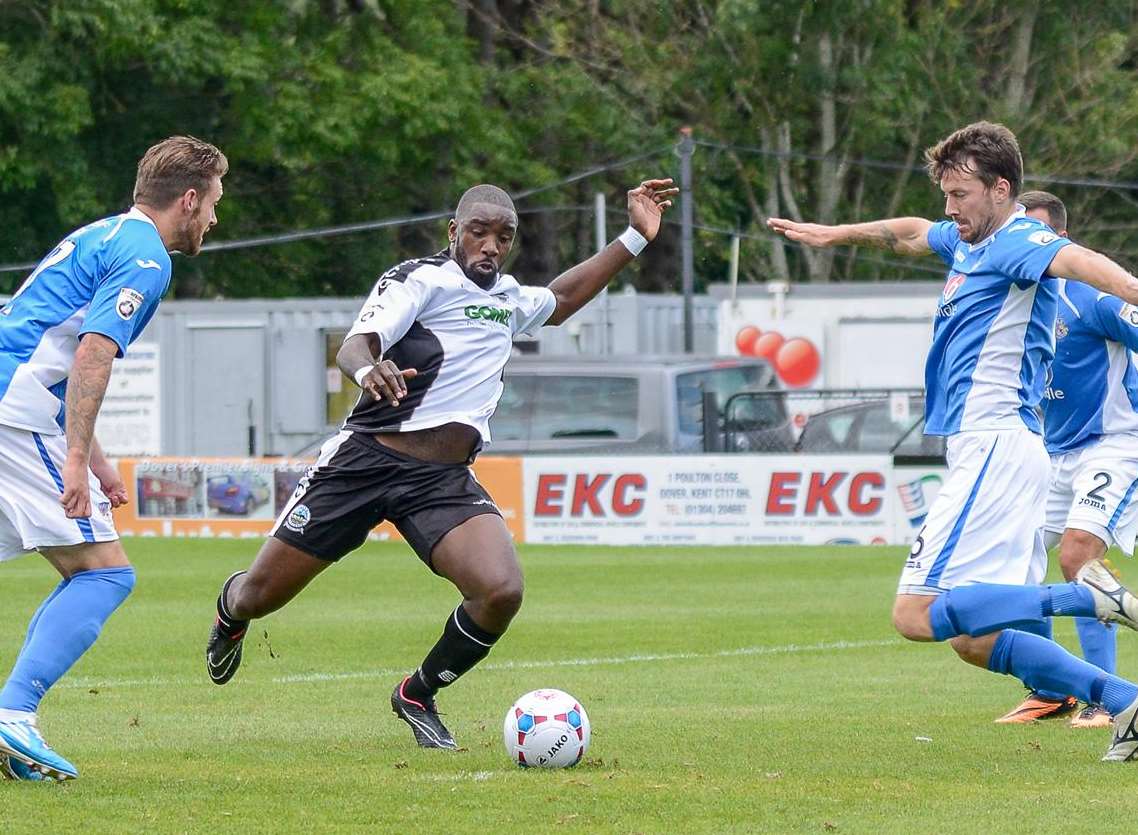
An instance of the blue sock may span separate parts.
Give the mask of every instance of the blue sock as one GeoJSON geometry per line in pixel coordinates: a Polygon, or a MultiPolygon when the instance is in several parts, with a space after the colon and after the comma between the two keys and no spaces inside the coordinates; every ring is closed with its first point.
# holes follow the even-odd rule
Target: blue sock
{"type": "Polygon", "coordinates": [[[975,584],[954,588],[938,597],[929,610],[931,623],[935,640],[942,641],[964,634],[976,636],[992,633],[1014,626],[1029,625],[1036,629],[1042,628],[1044,621],[1039,587],[987,584],[975,584]]]}
{"type": "Polygon", "coordinates": [[[69,583],[69,579],[63,579],[44,600],[33,615],[29,623],[24,644],[20,651],[20,655],[24,652],[31,641],[36,627],[44,611],[47,607],[69,583]]]}
{"type": "Polygon", "coordinates": [[[1035,621],[1026,622],[1022,625],[1016,627],[1017,630],[1031,633],[1053,641],[1053,621],[1051,617],[1047,617],[1037,622],[1035,621]]]}
{"type": "Polygon", "coordinates": [[[1057,615],[1079,617],[1095,617],[1095,610],[1094,599],[1090,590],[1076,583],[1069,583],[1049,585],[1041,587],[1044,591],[1042,601],[1044,616],[1057,615]]]}
{"type": "Polygon", "coordinates": [[[1048,586],[1019,586],[995,584],[976,584],[956,587],[938,597],[929,610],[934,640],[943,641],[964,634],[975,637],[993,633],[1007,628],[1028,629],[1034,632],[1044,628],[1043,620],[1050,615],[1094,615],[1094,601],[1089,590],[1071,583],[1048,586]]]}
{"type": "MultiPolygon", "coordinates": [[[[1040,636],[1048,640],[1053,640],[1053,619],[1048,617],[1038,622],[1026,622],[1016,628],[1021,631],[1040,636]]],[[[1067,694],[1043,690],[1035,690],[1034,693],[1043,698],[1060,701],[1067,698],[1067,694]]]]}
{"type": "Polygon", "coordinates": [[[1112,714],[1120,713],[1138,697],[1138,686],[1102,670],[1074,656],[1058,644],[1033,634],[1012,630],[1004,630],[997,639],[990,657],[988,667],[991,671],[1015,676],[1032,690],[1069,693],[1091,704],[1100,704],[1112,714]]]}
{"type": "Polygon", "coordinates": [[[1108,673],[1116,673],[1117,631],[1113,624],[1104,624],[1093,618],[1080,617],[1074,620],[1085,660],[1108,673]]]}
{"type": "Polygon", "coordinates": [[[104,623],[129,594],[135,583],[134,569],[128,566],[120,568],[96,569],[75,574],[38,613],[34,629],[0,694],[0,708],[23,711],[35,712],[45,693],[58,681],[95,641],[104,623]]]}

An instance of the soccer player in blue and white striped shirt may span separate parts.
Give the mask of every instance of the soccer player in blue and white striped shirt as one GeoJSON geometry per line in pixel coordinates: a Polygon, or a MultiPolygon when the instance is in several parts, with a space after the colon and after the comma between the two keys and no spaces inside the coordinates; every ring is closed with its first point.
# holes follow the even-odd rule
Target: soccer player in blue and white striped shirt
{"type": "Polygon", "coordinates": [[[1138,305],[1138,280],[1109,258],[1062,238],[1017,203],[1023,180],[1023,162],[1015,136],[1005,126],[979,122],[960,129],[926,151],[927,171],[944,193],[946,221],[936,223],[913,217],[830,227],[771,218],[769,227],[791,239],[814,247],[864,243],[908,255],[938,254],[948,267],[948,277],[934,315],[933,341],[926,367],[926,433],[947,436],[948,476],[926,519],[903,570],[893,610],[894,628],[913,641],[948,641],[963,660],[995,672],[1013,675],[1034,690],[1069,693],[1114,714],[1114,736],[1104,760],[1138,760],[1138,686],[1075,657],[1057,644],[1033,632],[1051,615],[1111,619],[1138,630],[1138,601],[1097,558],[1082,567],[1075,582],[1047,586],[1027,585],[1034,565],[1047,558],[1041,533],[1050,467],[1037,414],[1054,351],[1054,330],[1058,301],[1058,277],[1069,277],[1138,305]]]}
{"type": "MultiPolygon", "coordinates": [[[[1138,350],[1138,308],[1082,283],[1060,278],[1057,283],[1059,300],[1055,331],[1056,350],[1043,400],[1044,440],[1053,468],[1046,504],[1044,539],[1048,551],[1058,542],[1060,563],[1064,576],[1071,581],[1086,563],[1103,558],[1109,544],[1115,544],[1125,553],[1132,554],[1138,529],[1138,502],[1134,502],[1138,479],[1138,372],[1131,361],[1130,352],[1138,350]]],[[[1116,672],[1116,629],[1093,618],[1079,617],[1074,621],[1085,660],[1109,673],[1116,672]]],[[[1037,691],[997,722],[1019,723],[1061,715],[1076,708],[1075,698],[1062,693],[1037,691]]],[[[1039,218],[1064,238],[1067,233],[1067,209],[1057,196],[1035,190],[1020,196],[1028,215],[1039,218]]],[[[1089,704],[1070,720],[1073,727],[1109,727],[1112,717],[1101,705],[1089,704]]],[[[1029,583],[1041,582],[1046,570],[1046,562],[1033,569],[1029,583]]],[[[1051,637],[1049,620],[1039,634],[1051,637]]]]}
{"type": "Polygon", "coordinates": [[[125,486],[99,450],[93,431],[113,363],[140,334],[169,286],[172,251],[196,255],[206,232],[216,223],[215,209],[229,163],[216,146],[180,135],[151,146],[139,163],[131,210],[100,220],[69,233],[39,264],[0,312],[0,561],[38,551],[63,577],[31,618],[26,640],[0,693],[0,772],[22,779],[76,778],[78,769],[46,745],[37,727],[37,710],[44,695],[95,641],[104,623],[131,592],[136,578],[114,528],[110,509],[128,501],[125,486]]]}

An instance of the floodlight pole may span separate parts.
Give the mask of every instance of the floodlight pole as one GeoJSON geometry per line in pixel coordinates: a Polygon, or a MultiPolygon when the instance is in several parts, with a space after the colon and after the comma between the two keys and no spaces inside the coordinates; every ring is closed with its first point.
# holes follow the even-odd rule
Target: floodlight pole
{"type": "Polygon", "coordinates": [[[691,354],[694,349],[693,316],[694,269],[693,248],[693,210],[691,161],[694,150],[691,127],[685,126],[680,129],[681,138],[678,148],[680,159],[680,190],[682,235],[681,240],[682,266],[683,318],[684,352],[691,354]]]}

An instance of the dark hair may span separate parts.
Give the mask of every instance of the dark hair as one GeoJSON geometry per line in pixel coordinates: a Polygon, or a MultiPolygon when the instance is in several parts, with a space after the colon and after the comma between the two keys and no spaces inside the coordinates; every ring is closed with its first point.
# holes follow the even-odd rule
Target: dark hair
{"type": "Polygon", "coordinates": [[[481,184],[472,187],[465,192],[460,199],[455,211],[455,220],[461,224],[466,220],[475,204],[489,204],[505,209],[516,216],[517,213],[512,200],[506,191],[499,187],[488,184],[481,184]]]}
{"type": "Polygon", "coordinates": [[[1050,220],[1050,226],[1057,232],[1065,232],[1068,221],[1067,210],[1062,200],[1055,195],[1045,191],[1028,191],[1019,196],[1018,200],[1028,210],[1043,208],[1047,213],[1050,220]]]}
{"type": "Polygon", "coordinates": [[[150,147],[139,162],[133,198],[134,202],[160,209],[166,208],[191,188],[203,193],[207,190],[213,177],[222,177],[228,172],[228,161],[224,154],[214,145],[190,136],[172,136],[150,147]]]}
{"type": "Polygon", "coordinates": [[[926,170],[934,183],[939,183],[943,176],[950,171],[973,173],[990,189],[1000,177],[1010,182],[1012,198],[1018,195],[1023,183],[1023,161],[1016,137],[1010,130],[1003,125],[982,121],[959,129],[924,152],[926,170]]]}

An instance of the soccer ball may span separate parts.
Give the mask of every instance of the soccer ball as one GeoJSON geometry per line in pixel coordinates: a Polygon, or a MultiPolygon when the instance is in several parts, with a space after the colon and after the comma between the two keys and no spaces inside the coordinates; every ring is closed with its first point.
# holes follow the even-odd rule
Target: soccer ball
{"type": "Polygon", "coordinates": [[[591,728],[586,711],[573,696],[557,689],[539,689],[521,696],[510,708],[505,716],[503,738],[508,756],[521,767],[535,766],[547,768],[571,767],[580,761],[589,745],[591,728]]]}

